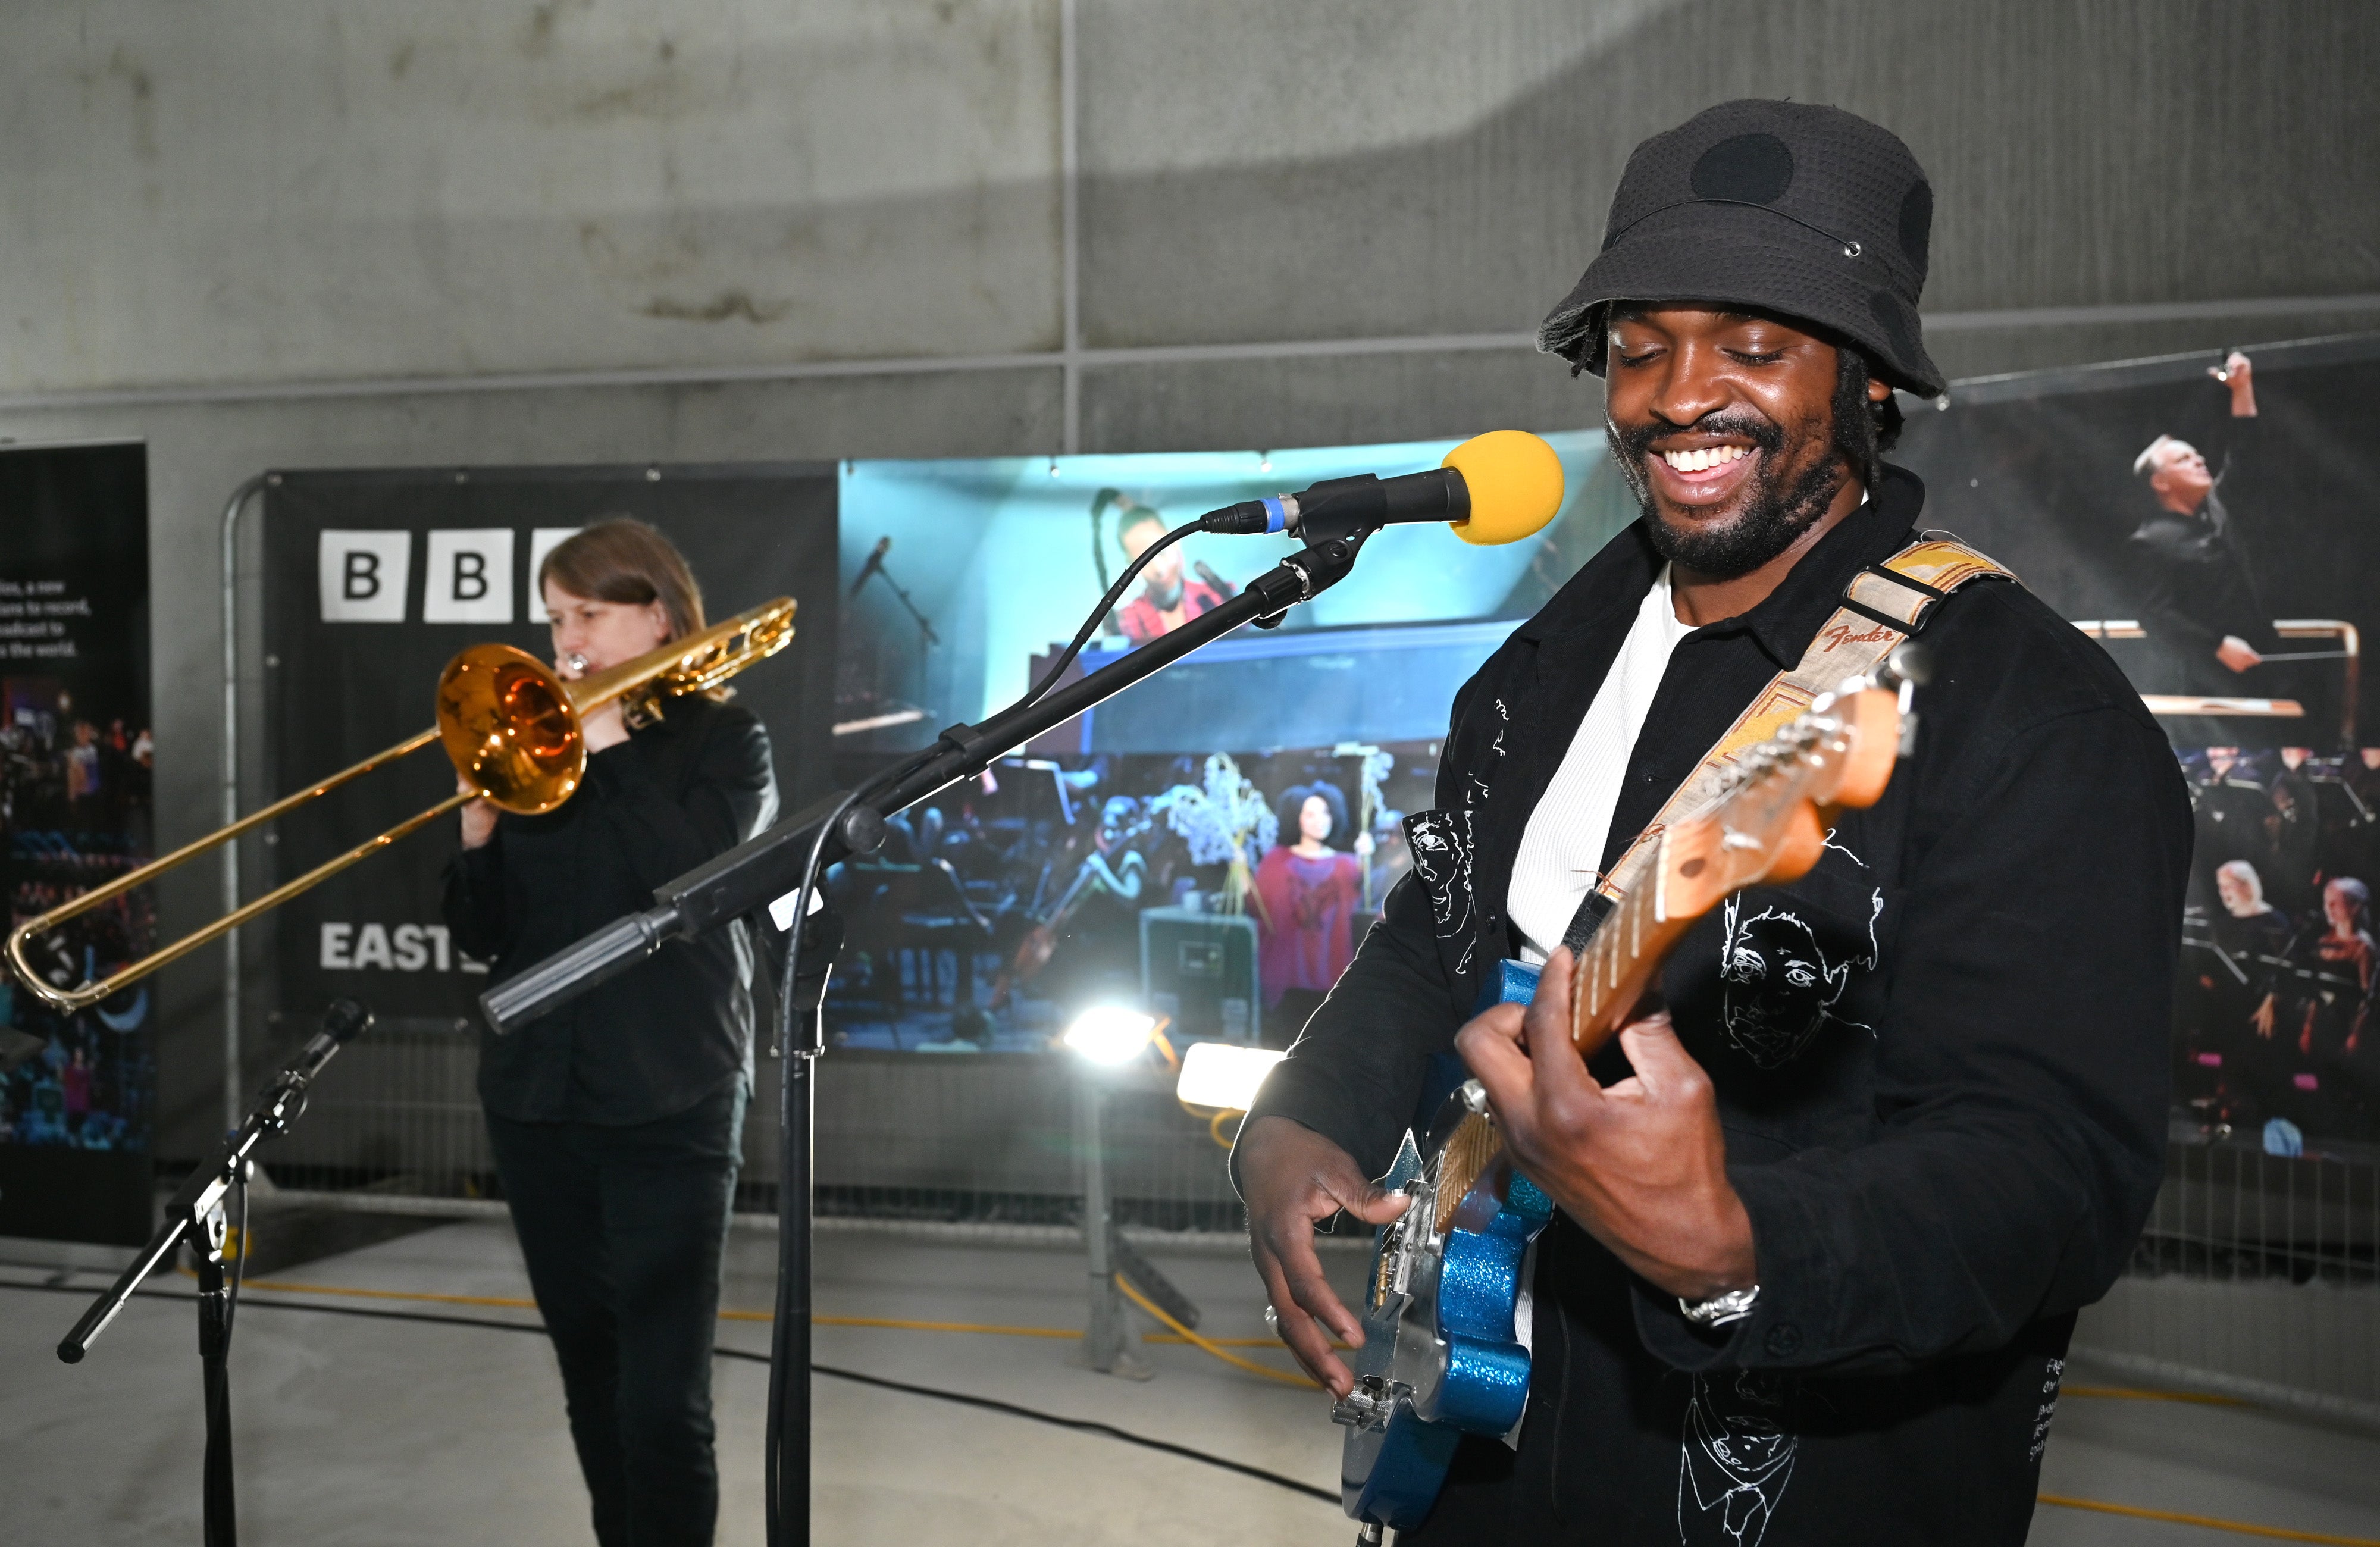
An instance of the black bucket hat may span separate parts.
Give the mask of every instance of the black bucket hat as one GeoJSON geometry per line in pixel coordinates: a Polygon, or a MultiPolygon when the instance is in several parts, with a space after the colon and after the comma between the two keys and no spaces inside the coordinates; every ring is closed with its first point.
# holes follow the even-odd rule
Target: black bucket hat
{"type": "Polygon", "coordinates": [[[1933,195],[1922,168],[1898,136],[1839,108],[1779,101],[1743,100],[1718,104],[1635,148],[1611,204],[1602,248],[1572,291],[1540,326],[1538,347],[1601,375],[1609,307],[1614,301],[1696,301],[1736,306],[1806,322],[1858,346],[1889,384],[1927,397],[1944,390],[1940,373],[1924,349],[1918,303],[1926,272],[1933,195]]]}

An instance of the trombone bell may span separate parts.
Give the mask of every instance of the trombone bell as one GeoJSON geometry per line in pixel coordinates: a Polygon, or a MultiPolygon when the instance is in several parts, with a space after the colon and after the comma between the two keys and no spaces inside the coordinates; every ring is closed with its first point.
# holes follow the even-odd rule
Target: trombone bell
{"type": "Polygon", "coordinates": [[[583,777],[587,753],[568,687],[540,662],[510,645],[489,643],[467,648],[453,659],[443,673],[437,688],[436,715],[442,743],[459,774],[501,809],[520,815],[538,815],[559,807],[575,792],[583,777]]]}

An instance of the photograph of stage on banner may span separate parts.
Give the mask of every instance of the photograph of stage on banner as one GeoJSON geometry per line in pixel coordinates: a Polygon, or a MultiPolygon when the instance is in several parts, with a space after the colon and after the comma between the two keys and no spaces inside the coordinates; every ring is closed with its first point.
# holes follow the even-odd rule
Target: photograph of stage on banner
{"type": "MultiPolygon", "coordinates": [[[[1163,1018],[1175,1035],[1285,1046],[1347,964],[1387,890],[1408,867],[1400,819],[1428,805],[1449,701],[1487,654],[1635,513],[1595,430],[1548,435],[1564,467],[1563,510],[1536,536],[1500,547],[1472,546],[1439,526],[1394,526],[1371,538],[1353,576],[1272,629],[1231,635],[1030,744],[983,775],[892,820],[884,849],[835,869],[829,885],[851,934],[832,987],[831,1024],[849,1046],[955,1053],[1042,1051],[1086,1007],[1125,1002],[1163,1018]]],[[[1166,532],[1215,507],[1361,472],[1390,476],[1437,467],[1454,441],[1318,449],[844,464],[839,510],[845,603],[837,693],[837,764],[849,776],[1007,705],[1050,671],[1099,598],[1166,532]]],[[[1296,546],[1291,538],[1198,534],[1163,551],[1130,583],[1059,681],[1075,681],[1220,603],[1296,546]]]]}
{"type": "Polygon", "coordinates": [[[2380,341],[2368,335],[1998,378],[1956,386],[1939,411],[1913,412],[1900,457],[1926,479],[1929,519],[1982,547],[2110,652],[2165,726],[2192,793],[2197,828],[2175,1006],[2176,1138],[2257,1146],[2275,1155],[2364,1152],[2380,1143],[2380,1027],[2369,1024],[2379,980],[2369,898],[2380,877],[2380,734],[2359,647],[2380,619],[2368,579],[2380,554],[2361,444],[2380,395],[2380,341]]]}

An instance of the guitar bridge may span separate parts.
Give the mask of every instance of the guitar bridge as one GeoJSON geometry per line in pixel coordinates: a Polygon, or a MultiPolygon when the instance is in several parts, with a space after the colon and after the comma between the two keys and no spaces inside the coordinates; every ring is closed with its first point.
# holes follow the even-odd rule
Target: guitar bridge
{"type": "Polygon", "coordinates": [[[1357,1429],[1384,1429],[1401,1401],[1411,1399],[1412,1388],[1408,1384],[1378,1375],[1360,1376],[1347,1396],[1333,1404],[1332,1422],[1357,1429]]]}

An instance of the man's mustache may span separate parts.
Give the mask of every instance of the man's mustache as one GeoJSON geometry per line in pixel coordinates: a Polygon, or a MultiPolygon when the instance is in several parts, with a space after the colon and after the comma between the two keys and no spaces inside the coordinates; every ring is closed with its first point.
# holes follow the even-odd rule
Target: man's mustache
{"type": "Polygon", "coordinates": [[[1773,421],[1745,410],[1716,410],[1683,427],[1658,420],[1621,431],[1613,425],[1613,439],[1631,461],[1641,464],[1650,454],[1653,440],[1674,434],[1692,433],[1742,437],[1751,441],[1757,449],[1774,453],[1783,449],[1784,433],[1773,421]]]}

